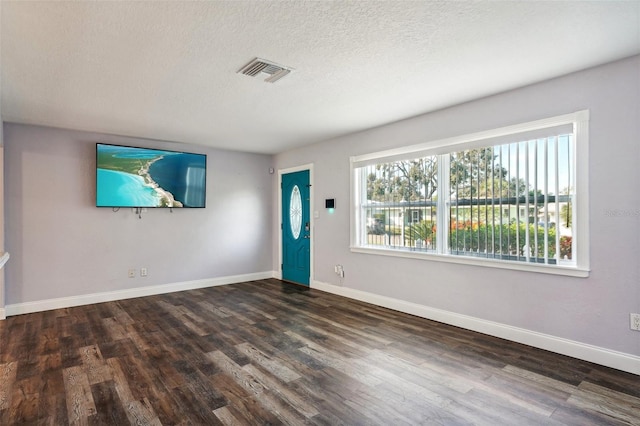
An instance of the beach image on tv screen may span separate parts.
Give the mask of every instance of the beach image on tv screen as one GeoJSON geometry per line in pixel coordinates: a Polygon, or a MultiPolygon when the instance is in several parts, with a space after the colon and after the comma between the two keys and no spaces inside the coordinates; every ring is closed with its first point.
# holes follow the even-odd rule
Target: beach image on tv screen
{"type": "Polygon", "coordinates": [[[97,164],[96,183],[96,203],[98,207],[205,207],[206,185],[206,155],[101,144],[96,144],[96,160],[97,164]]]}

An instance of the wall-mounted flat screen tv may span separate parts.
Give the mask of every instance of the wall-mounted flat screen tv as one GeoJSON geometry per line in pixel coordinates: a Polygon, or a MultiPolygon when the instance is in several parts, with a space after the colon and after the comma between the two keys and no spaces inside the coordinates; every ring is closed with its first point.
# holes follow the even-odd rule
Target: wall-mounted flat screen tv
{"type": "Polygon", "coordinates": [[[157,207],[178,208],[182,207],[197,208],[204,208],[206,197],[206,155],[182,152],[151,149],[96,143],[96,206],[101,207],[144,207],[153,208],[157,207]]]}

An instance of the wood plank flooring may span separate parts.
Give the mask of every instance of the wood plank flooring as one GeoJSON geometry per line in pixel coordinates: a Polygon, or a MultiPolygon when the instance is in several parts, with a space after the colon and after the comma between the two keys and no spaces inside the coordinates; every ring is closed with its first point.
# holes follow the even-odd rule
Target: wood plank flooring
{"type": "Polygon", "coordinates": [[[266,280],[17,316],[0,321],[0,424],[75,425],[281,425],[640,425],[640,377],[623,372],[321,292],[272,280],[266,280]]]}

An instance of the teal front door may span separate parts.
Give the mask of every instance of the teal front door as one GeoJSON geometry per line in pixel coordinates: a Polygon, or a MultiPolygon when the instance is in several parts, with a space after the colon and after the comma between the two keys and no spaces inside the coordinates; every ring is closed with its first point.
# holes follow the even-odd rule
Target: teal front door
{"type": "Polygon", "coordinates": [[[310,277],[310,240],[311,236],[310,219],[310,193],[309,170],[283,174],[281,183],[282,195],[282,279],[288,281],[308,286],[310,277]]]}

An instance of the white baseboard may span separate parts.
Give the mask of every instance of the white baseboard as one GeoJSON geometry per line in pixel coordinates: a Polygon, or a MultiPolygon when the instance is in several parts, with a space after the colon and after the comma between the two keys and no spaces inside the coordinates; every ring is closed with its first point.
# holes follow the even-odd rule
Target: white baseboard
{"type": "Polygon", "coordinates": [[[478,332],[576,358],[635,374],[640,375],[640,357],[633,355],[562,338],[487,320],[455,313],[367,292],[325,283],[313,280],[311,287],[320,290],[380,306],[432,320],[478,332]]]}
{"type": "Polygon", "coordinates": [[[270,278],[274,275],[272,271],[263,272],[222,277],[152,286],[98,293],[52,299],[29,302],[7,305],[4,310],[0,310],[0,314],[6,314],[8,316],[24,314],[91,304],[169,293],[173,292],[196,289],[229,284],[270,278]]]}
{"type": "Polygon", "coordinates": [[[5,310],[4,308],[0,308],[0,320],[2,320],[6,319],[6,315],[5,310]]]}

